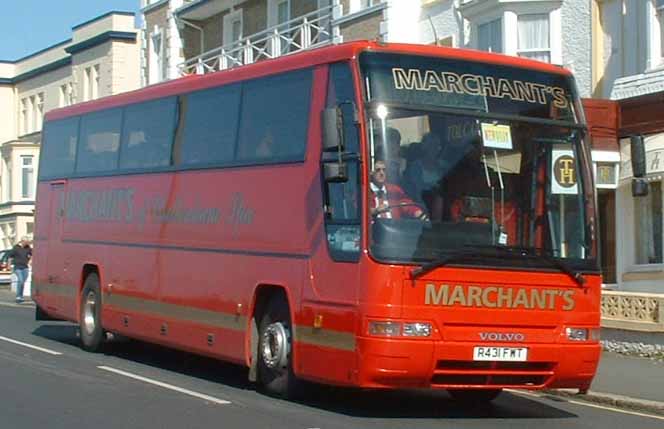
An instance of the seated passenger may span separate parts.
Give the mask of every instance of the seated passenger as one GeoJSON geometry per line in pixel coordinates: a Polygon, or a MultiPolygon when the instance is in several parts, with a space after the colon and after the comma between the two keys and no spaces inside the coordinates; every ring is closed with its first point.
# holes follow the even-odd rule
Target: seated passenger
{"type": "Polygon", "coordinates": [[[439,220],[442,209],[442,201],[440,197],[441,191],[441,179],[443,179],[444,165],[440,157],[442,148],[440,139],[435,133],[425,133],[420,144],[415,143],[411,144],[412,148],[409,149],[408,163],[404,172],[404,183],[407,191],[416,201],[425,205],[432,214],[432,219],[439,220]]]}
{"type": "Polygon", "coordinates": [[[398,185],[387,183],[387,170],[385,162],[381,160],[376,160],[374,166],[374,168],[371,174],[370,193],[370,207],[372,217],[387,218],[394,218],[409,217],[426,219],[427,215],[423,211],[417,204],[407,197],[403,190],[398,185]]]}

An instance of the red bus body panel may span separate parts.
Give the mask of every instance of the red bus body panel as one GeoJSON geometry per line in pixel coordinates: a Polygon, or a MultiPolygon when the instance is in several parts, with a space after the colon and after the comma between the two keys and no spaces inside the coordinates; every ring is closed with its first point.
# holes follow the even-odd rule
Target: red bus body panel
{"type": "MultiPolygon", "coordinates": [[[[368,50],[436,56],[529,68],[551,73],[570,74],[561,68],[533,61],[478,52],[434,47],[356,42],[312,51],[203,76],[190,76],[129,93],[48,112],[47,122],[101,109],[202,89],[304,67],[315,67],[306,157],[304,162],[280,165],[233,167],[39,182],[37,200],[33,292],[36,303],[50,315],[78,323],[84,274],[94,267],[99,271],[103,300],[102,319],[105,330],[250,366],[252,357],[252,320],[257,291],[264,287],[280,287],[286,292],[294,323],[294,370],[299,377],[331,384],[381,388],[429,387],[433,388],[560,387],[588,388],[593,378],[601,351],[598,343],[573,344],[565,340],[564,326],[599,327],[600,277],[587,274],[587,287],[581,288],[564,274],[446,267],[435,270],[417,281],[410,280],[409,267],[380,264],[364,251],[358,263],[334,263],[327,249],[323,212],[320,113],[325,104],[328,63],[354,60],[360,52],[368,50]],[[430,338],[380,338],[367,335],[367,324],[369,319],[431,322],[434,328],[430,338]],[[511,364],[473,364],[474,345],[522,346],[528,347],[528,361],[511,364]],[[516,300],[520,290],[542,289],[548,303],[529,296],[527,304],[486,307],[498,300],[498,288],[516,300]],[[486,341],[486,333],[520,333],[524,341],[486,341]],[[494,287],[495,293],[483,300],[470,292],[473,287],[494,287]],[[459,296],[452,302],[435,302],[443,286],[459,296]],[[124,222],[131,216],[145,222],[124,222]],[[72,210],[78,213],[74,220],[68,218],[72,210]],[[196,222],[181,220],[192,215],[196,222]]],[[[358,106],[362,108],[359,79],[355,80],[358,106]]],[[[361,177],[365,201],[367,171],[361,177]]]]}

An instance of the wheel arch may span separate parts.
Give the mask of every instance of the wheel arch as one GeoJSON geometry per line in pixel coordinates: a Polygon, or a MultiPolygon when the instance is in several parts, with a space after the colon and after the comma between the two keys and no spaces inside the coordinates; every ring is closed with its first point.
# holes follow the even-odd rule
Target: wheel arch
{"type": "MultiPolygon", "coordinates": [[[[283,285],[263,283],[265,284],[259,284],[255,287],[250,308],[248,344],[247,354],[246,358],[249,365],[249,380],[253,382],[257,381],[257,356],[256,356],[258,345],[258,326],[260,322],[260,318],[270,300],[277,296],[281,295],[287,301],[290,316],[291,324],[294,325],[294,314],[292,300],[288,288],[283,285]]],[[[295,348],[291,348],[291,357],[295,364],[295,348]]],[[[294,333],[294,327],[292,329],[294,333]]]]}
{"type": "Polygon", "coordinates": [[[77,312],[76,321],[80,318],[81,307],[82,303],[82,292],[87,278],[91,273],[96,273],[99,278],[100,294],[102,291],[102,287],[101,272],[97,263],[89,262],[85,262],[81,270],[81,273],[78,284],[76,314],[77,312]]]}

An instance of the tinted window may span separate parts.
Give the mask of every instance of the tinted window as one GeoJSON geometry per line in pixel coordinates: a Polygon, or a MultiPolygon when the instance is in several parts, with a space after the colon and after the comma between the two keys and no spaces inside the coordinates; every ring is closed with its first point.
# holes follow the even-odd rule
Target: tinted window
{"type": "Polygon", "coordinates": [[[363,53],[360,62],[368,87],[371,101],[394,103],[416,106],[425,105],[446,108],[453,108],[570,121],[575,121],[573,109],[576,92],[573,79],[569,76],[529,69],[448,58],[413,56],[397,54],[363,53]]]}
{"type": "Polygon", "coordinates": [[[197,92],[188,96],[183,106],[186,110],[186,122],[184,126],[182,147],[179,152],[178,164],[186,165],[207,164],[232,161],[237,131],[240,101],[240,84],[226,87],[218,88],[197,92]]]}
{"type": "Polygon", "coordinates": [[[239,161],[275,162],[287,160],[303,160],[307,133],[312,75],[312,70],[304,70],[250,81],[244,85],[242,104],[242,115],[237,155],[239,161]]]}
{"type": "Polygon", "coordinates": [[[73,173],[76,153],[76,148],[78,133],[79,118],[71,118],[47,123],[45,125],[40,159],[41,163],[39,171],[41,178],[46,178],[65,177],[73,173]]]}
{"type": "Polygon", "coordinates": [[[359,145],[358,131],[354,121],[354,116],[355,94],[352,73],[350,67],[347,63],[336,63],[330,66],[327,99],[327,107],[339,106],[344,116],[344,138],[345,150],[348,152],[359,152],[359,145]]]}
{"type": "Polygon", "coordinates": [[[161,167],[170,165],[171,157],[171,149],[175,127],[176,98],[172,97],[129,106],[125,110],[125,115],[122,140],[122,146],[120,156],[120,169],[129,169],[161,167]]]}
{"type": "Polygon", "coordinates": [[[76,165],[76,170],[78,173],[101,172],[113,170],[117,167],[117,158],[120,140],[120,136],[122,113],[120,109],[114,109],[106,111],[92,113],[87,115],[82,118],[80,143],[78,149],[76,165]]]}

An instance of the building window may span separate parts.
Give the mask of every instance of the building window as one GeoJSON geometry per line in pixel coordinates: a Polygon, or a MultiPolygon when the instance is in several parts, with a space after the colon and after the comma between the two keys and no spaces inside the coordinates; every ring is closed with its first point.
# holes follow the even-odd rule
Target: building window
{"type": "Polygon", "coordinates": [[[59,98],[58,107],[64,107],[68,105],[67,102],[67,86],[65,85],[61,85],[59,91],[59,98]]]}
{"type": "Polygon", "coordinates": [[[655,4],[656,12],[656,16],[659,28],[659,35],[660,47],[659,51],[660,59],[660,65],[664,60],[664,0],[656,0],[655,4]]]}
{"type": "Polygon", "coordinates": [[[83,91],[83,101],[87,101],[90,100],[90,87],[91,73],[91,69],[89,68],[85,68],[84,72],[83,91]]]}
{"type": "Polygon", "coordinates": [[[90,67],[85,68],[84,77],[84,88],[83,101],[87,101],[96,99],[99,95],[99,73],[100,69],[99,65],[95,65],[90,67]]]}
{"type": "Polygon", "coordinates": [[[289,21],[290,17],[290,12],[289,1],[287,0],[283,0],[277,4],[277,24],[281,24],[286,22],[289,21]]]}
{"type": "Polygon", "coordinates": [[[13,199],[12,182],[13,184],[12,173],[12,163],[7,158],[3,158],[3,173],[6,173],[5,178],[3,182],[3,201],[10,201],[13,199]]]}
{"type": "Polygon", "coordinates": [[[69,106],[73,104],[73,87],[72,83],[68,83],[60,86],[59,97],[59,107],[64,107],[69,106]]]}
{"type": "Polygon", "coordinates": [[[30,107],[28,116],[29,118],[28,133],[32,133],[36,130],[37,120],[37,101],[36,96],[30,96],[29,99],[30,103],[29,104],[30,107]]]}
{"type": "Polygon", "coordinates": [[[646,197],[634,197],[635,239],[636,250],[635,255],[635,260],[636,264],[659,264],[663,262],[662,255],[662,181],[650,182],[649,193],[646,197]]]}
{"type": "Polygon", "coordinates": [[[164,65],[164,50],[163,35],[159,28],[156,27],[150,38],[150,50],[149,55],[150,67],[149,71],[150,77],[150,83],[156,83],[165,80],[164,65]]]}
{"type": "Polygon", "coordinates": [[[478,49],[490,52],[497,52],[499,53],[503,51],[502,44],[502,19],[497,19],[478,26],[478,49]]]}
{"type": "Polygon", "coordinates": [[[549,14],[528,14],[518,16],[518,56],[524,57],[544,62],[550,62],[551,57],[550,50],[549,14]]]}
{"type": "Polygon", "coordinates": [[[281,25],[287,23],[290,19],[290,0],[273,0],[268,2],[268,27],[277,27],[270,41],[270,53],[274,56],[283,55],[289,52],[289,45],[287,41],[291,36],[288,27],[281,25]]]}
{"type": "Polygon", "coordinates": [[[34,195],[34,175],[33,156],[21,156],[22,172],[22,176],[21,197],[24,199],[32,199],[34,195]]]}
{"type": "Polygon", "coordinates": [[[21,101],[21,114],[20,133],[23,134],[27,134],[28,132],[28,116],[29,112],[28,105],[29,103],[28,98],[23,98],[21,101]]]}
{"type": "Polygon", "coordinates": [[[382,2],[384,0],[350,0],[349,5],[349,13],[359,12],[358,11],[369,7],[374,6],[382,2]]]}
{"type": "Polygon", "coordinates": [[[92,67],[93,75],[92,97],[94,99],[95,99],[99,98],[100,80],[100,65],[96,65],[92,67]]]}
{"type": "Polygon", "coordinates": [[[36,96],[35,113],[35,131],[39,131],[42,127],[43,115],[44,93],[40,93],[36,96]]]}
{"type": "Polygon", "coordinates": [[[229,45],[238,46],[237,43],[242,37],[243,31],[243,19],[242,10],[238,10],[228,14],[223,18],[223,45],[229,45]]]}

